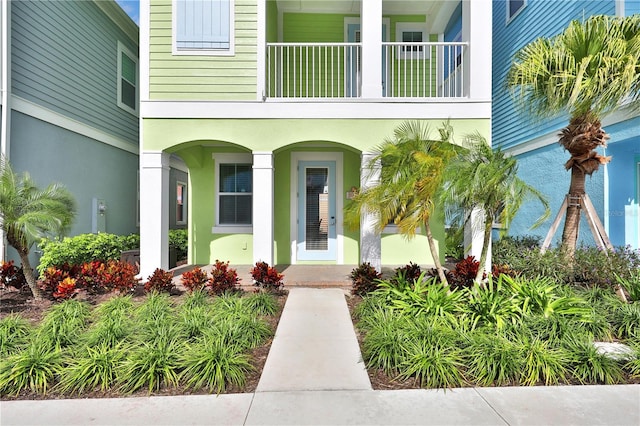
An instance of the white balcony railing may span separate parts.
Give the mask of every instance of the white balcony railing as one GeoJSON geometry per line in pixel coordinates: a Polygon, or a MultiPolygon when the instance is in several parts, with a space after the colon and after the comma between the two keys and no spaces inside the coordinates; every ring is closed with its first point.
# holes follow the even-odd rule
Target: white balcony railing
{"type": "Polygon", "coordinates": [[[359,69],[361,54],[361,47],[359,43],[270,43],[267,46],[267,97],[274,98],[344,98],[360,96],[359,69]]]}
{"type": "MultiPolygon", "coordinates": [[[[268,43],[267,48],[267,72],[266,97],[271,98],[295,98],[299,99],[334,98],[356,98],[361,96],[361,43],[268,43]]],[[[382,68],[381,97],[394,98],[449,98],[466,96],[467,88],[464,87],[464,76],[468,71],[464,62],[464,54],[468,43],[403,43],[383,42],[381,46],[382,68]]]]}

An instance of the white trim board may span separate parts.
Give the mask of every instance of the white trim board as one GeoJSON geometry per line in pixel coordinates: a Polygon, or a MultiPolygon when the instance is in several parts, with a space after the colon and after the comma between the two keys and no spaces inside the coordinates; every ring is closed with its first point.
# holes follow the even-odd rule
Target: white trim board
{"type": "Polygon", "coordinates": [[[335,161],[336,165],[336,249],[336,264],[340,265],[344,264],[344,246],[343,205],[344,203],[342,194],[344,190],[343,173],[343,152],[291,152],[290,174],[291,178],[290,189],[290,238],[291,264],[297,264],[298,202],[298,161],[335,161]]]}
{"type": "Polygon", "coordinates": [[[219,119],[254,118],[311,118],[315,119],[326,118],[348,119],[352,118],[367,119],[491,119],[491,101],[470,101],[466,99],[455,100],[449,99],[435,99],[424,102],[388,101],[373,102],[369,101],[345,101],[273,102],[215,102],[145,101],[141,102],[141,117],[146,118],[215,118],[219,119]]]}
{"type": "Polygon", "coordinates": [[[138,145],[130,143],[125,140],[109,134],[83,123],[36,104],[32,102],[14,95],[11,102],[13,110],[38,119],[81,135],[98,141],[122,150],[138,155],[139,151],[138,145]]]}

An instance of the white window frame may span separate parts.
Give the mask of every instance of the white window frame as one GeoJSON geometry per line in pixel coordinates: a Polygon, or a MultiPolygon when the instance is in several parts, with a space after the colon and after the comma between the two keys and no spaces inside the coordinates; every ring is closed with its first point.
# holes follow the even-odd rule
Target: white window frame
{"type": "MultiPolygon", "coordinates": [[[[214,192],[215,196],[214,200],[215,206],[215,224],[212,229],[212,233],[217,234],[253,234],[253,225],[232,225],[220,224],[220,219],[219,208],[220,204],[219,200],[220,196],[219,186],[220,172],[220,164],[253,164],[253,156],[249,153],[217,153],[213,155],[215,167],[215,173],[214,192]]],[[[253,191],[251,195],[253,210],[253,191]]]]}
{"type": "Polygon", "coordinates": [[[512,0],[506,0],[505,5],[506,3],[506,21],[507,25],[509,23],[519,15],[525,8],[527,6],[528,0],[523,0],[523,4],[516,12],[511,15],[510,6],[510,1],[512,0]]]}
{"type": "MultiPolygon", "coordinates": [[[[403,43],[403,32],[422,32],[422,43],[425,43],[429,41],[429,36],[426,25],[425,23],[415,22],[398,22],[396,25],[396,43],[403,43]]],[[[408,53],[403,53],[401,46],[398,46],[396,53],[396,59],[401,60],[428,59],[430,58],[430,48],[424,47],[419,51],[412,51],[408,53]]]]}
{"type": "Polygon", "coordinates": [[[177,56],[235,56],[235,21],[234,17],[235,13],[235,0],[229,0],[229,47],[227,48],[214,49],[206,48],[192,48],[186,49],[177,47],[177,0],[172,0],[172,55],[177,56]]]}
{"type": "Polygon", "coordinates": [[[188,188],[186,183],[181,181],[176,181],[176,209],[175,211],[176,225],[183,225],[187,224],[187,206],[188,188]],[[183,187],[182,194],[182,204],[178,204],[178,187],[183,187]],[[178,220],[178,206],[182,205],[182,214],[183,220],[178,220]]]}
{"type": "Polygon", "coordinates": [[[139,114],[139,106],[140,102],[139,95],[140,92],[139,87],[139,66],[138,57],[129,50],[125,45],[118,41],[117,44],[117,106],[136,116],[136,118],[139,114]],[[121,101],[122,93],[122,87],[121,83],[122,79],[122,55],[123,53],[131,59],[135,63],[136,73],[135,89],[136,97],[135,108],[133,109],[128,105],[121,101]]]}

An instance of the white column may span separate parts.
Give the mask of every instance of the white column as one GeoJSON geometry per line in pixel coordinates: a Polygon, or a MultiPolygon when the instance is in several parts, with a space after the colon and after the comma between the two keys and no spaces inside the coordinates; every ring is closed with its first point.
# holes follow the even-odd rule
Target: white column
{"type": "MultiPolygon", "coordinates": [[[[381,239],[380,234],[376,232],[376,228],[377,218],[375,214],[367,213],[362,213],[360,221],[360,262],[364,263],[368,262],[379,271],[381,271],[381,239]]],[[[360,178],[361,182],[361,191],[378,183],[380,172],[380,165],[376,164],[373,169],[370,166],[371,161],[375,154],[371,153],[362,153],[360,178]]]]}
{"type": "Polygon", "coordinates": [[[274,237],[274,205],[273,201],[274,197],[274,179],[273,156],[273,152],[253,152],[253,217],[252,221],[253,237],[253,262],[264,261],[273,266],[274,257],[273,253],[274,237]]]}
{"type": "Polygon", "coordinates": [[[367,0],[361,2],[361,31],[362,53],[361,67],[362,83],[362,98],[380,98],[382,95],[382,58],[381,54],[382,32],[382,0],[367,0]]]}
{"type": "Polygon", "coordinates": [[[162,152],[142,152],[140,160],[140,275],[145,280],[157,268],[168,269],[169,262],[168,253],[169,207],[169,165],[170,157],[168,153],[162,152]]]}
{"type": "Polygon", "coordinates": [[[463,0],[462,7],[462,40],[469,42],[463,59],[466,67],[464,71],[464,87],[469,97],[475,100],[491,101],[492,75],[492,0],[463,0]]]}

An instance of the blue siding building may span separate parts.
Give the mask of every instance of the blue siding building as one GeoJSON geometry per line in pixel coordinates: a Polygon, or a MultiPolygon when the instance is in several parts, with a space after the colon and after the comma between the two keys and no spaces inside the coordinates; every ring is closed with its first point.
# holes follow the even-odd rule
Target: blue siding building
{"type": "MultiPolygon", "coordinates": [[[[640,0],[577,0],[554,2],[543,0],[494,0],[493,15],[493,59],[492,142],[494,147],[498,147],[516,156],[518,160],[520,177],[541,191],[549,199],[553,215],[558,211],[569,188],[570,172],[565,170],[564,164],[570,156],[558,142],[558,132],[569,123],[567,115],[545,120],[536,120],[519,113],[514,102],[505,87],[505,78],[515,52],[540,36],[550,37],[563,31],[572,20],[599,14],[623,16],[640,13],[640,0]]],[[[638,214],[638,204],[640,197],[640,116],[622,109],[604,118],[603,127],[611,138],[606,149],[606,155],[612,156],[612,161],[587,179],[586,189],[601,219],[614,246],[629,245],[636,249],[640,247],[640,218],[638,214]]],[[[523,205],[510,230],[510,235],[532,235],[545,236],[551,224],[551,220],[537,229],[531,231],[530,226],[542,212],[541,207],[532,203],[523,205]]],[[[579,243],[591,245],[595,242],[584,220],[580,229],[579,243]]],[[[559,242],[561,235],[561,227],[555,236],[554,244],[559,242]]]]}
{"type": "MultiPolygon", "coordinates": [[[[136,233],[139,229],[139,147],[139,76],[138,57],[139,29],[115,1],[20,1],[0,0],[2,71],[0,82],[3,96],[0,105],[2,116],[0,124],[2,154],[9,159],[17,172],[27,171],[41,188],[52,182],[62,183],[71,191],[77,202],[77,215],[71,231],[72,235],[94,232],[106,232],[120,234],[136,233]]],[[[174,189],[172,195],[182,206],[171,205],[170,224],[172,228],[186,226],[186,165],[173,158],[170,179],[174,189]]],[[[0,246],[0,259],[14,258],[12,252],[0,246]]]]}

